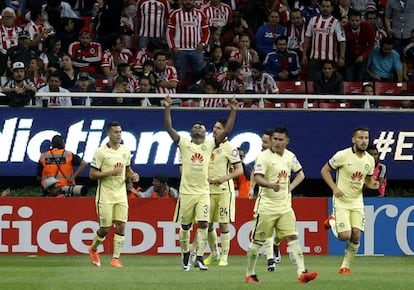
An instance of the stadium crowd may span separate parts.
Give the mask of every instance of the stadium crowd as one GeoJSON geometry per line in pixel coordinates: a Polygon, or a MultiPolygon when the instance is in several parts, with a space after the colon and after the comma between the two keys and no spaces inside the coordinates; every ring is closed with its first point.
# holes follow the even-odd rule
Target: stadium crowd
{"type": "MultiPolygon", "coordinates": [[[[353,94],[364,94],[363,88],[367,83],[373,85],[375,95],[409,95],[413,81],[414,45],[414,2],[403,0],[170,0],[66,0],[21,0],[17,1],[1,1],[0,48],[0,67],[1,85],[4,96],[0,97],[0,104],[13,107],[32,106],[84,106],[86,98],[36,97],[36,92],[104,92],[149,94],[144,98],[93,98],[93,106],[160,106],[160,99],[150,97],[152,93],[169,94],[182,93],[227,94],[247,94],[251,93],[271,95],[282,93],[353,94]]],[[[238,101],[244,107],[295,107],[295,102],[284,102],[274,98],[265,99],[263,104],[247,96],[238,101]]],[[[342,107],[361,107],[363,102],[336,99],[332,100],[316,100],[311,107],[331,108],[342,107]]],[[[371,107],[382,106],[413,108],[414,102],[372,102],[371,107]]],[[[226,99],[204,98],[203,107],[224,107],[229,105],[226,99]]],[[[199,99],[176,101],[179,106],[199,106],[199,99]]]]}

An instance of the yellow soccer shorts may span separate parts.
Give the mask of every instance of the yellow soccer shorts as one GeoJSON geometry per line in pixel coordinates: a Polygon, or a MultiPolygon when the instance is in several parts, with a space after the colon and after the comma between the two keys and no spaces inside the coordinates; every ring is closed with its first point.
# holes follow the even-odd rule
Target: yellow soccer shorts
{"type": "Polygon", "coordinates": [[[191,224],[194,220],[196,222],[203,221],[209,221],[210,203],[210,199],[209,194],[180,194],[176,205],[174,216],[174,221],[180,224],[185,225],[191,224]]]}
{"type": "Polygon", "coordinates": [[[225,223],[234,222],[235,218],[235,200],[234,193],[226,192],[227,193],[215,194],[210,194],[210,218],[209,222],[214,222],[225,223]]]}
{"type": "Polygon", "coordinates": [[[360,230],[360,231],[364,231],[365,217],[363,208],[356,209],[334,208],[335,224],[336,229],[338,233],[349,231],[351,231],[352,228],[356,228],[360,230]]]}
{"type": "Polygon", "coordinates": [[[277,214],[279,213],[263,215],[259,213],[255,214],[253,227],[251,235],[252,240],[263,243],[268,238],[272,237],[275,229],[278,239],[281,239],[287,236],[298,235],[296,224],[296,218],[293,209],[285,213],[277,214]]]}
{"type": "Polygon", "coordinates": [[[113,221],[116,221],[127,222],[128,218],[128,203],[126,202],[122,202],[118,203],[98,203],[96,206],[100,227],[111,227],[113,223],[113,221]]]}

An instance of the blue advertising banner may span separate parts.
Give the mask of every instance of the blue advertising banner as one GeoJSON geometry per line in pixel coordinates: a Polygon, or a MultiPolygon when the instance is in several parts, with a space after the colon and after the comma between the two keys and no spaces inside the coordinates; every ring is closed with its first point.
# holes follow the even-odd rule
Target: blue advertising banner
{"type": "MultiPolygon", "coordinates": [[[[414,255],[414,198],[365,198],[365,230],[361,237],[360,248],[358,254],[365,255],[414,255]]],[[[329,239],[329,255],[343,255],[347,243],[339,241],[330,230],[329,239]]],[[[329,198],[329,213],[332,212],[331,201],[329,198]]]]}
{"type": "MultiPolygon", "coordinates": [[[[176,147],[164,129],[162,109],[92,109],[88,108],[66,109],[42,109],[26,108],[20,109],[0,108],[0,176],[35,176],[36,164],[42,151],[47,151],[51,138],[56,134],[60,134],[66,138],[66,148],[80,155],[85,161],[90,162],[97,147],[105,141],[107,121],[117,120],[122,124],[124,144],[130,148],[133,155],[131,165],[144,177],[150,177],[159,172],[163,172],[172,177],[179,176],[178,163],[179,157],[176,147]]],[[[414,120],[411,113],[403,112],[370,111],[366,112],[326,111],[281,111],[239,110],[235,127],[229,138],[234,145],[247,149],[245,162],[252,163],[261,149],[261,136],[264,129],[284,125],[290,130],[290,140],[289,149],[295,152],[303,166],[306,177],[320,179],[320,169],[333,154],[340,149],[351,146],[352,129],[361,125],[369,127],[371,140],[377,145],[382,162],[387,165],[388,179],[413,180],[413,165],[414,120]]],[[[228,116],[229,110],[186,110],[177,108],[173,113],[173,127],[182,134],[188,135],[192,122],[203,121],[210,133],[215,121],[220,117],[228,116]]]]}

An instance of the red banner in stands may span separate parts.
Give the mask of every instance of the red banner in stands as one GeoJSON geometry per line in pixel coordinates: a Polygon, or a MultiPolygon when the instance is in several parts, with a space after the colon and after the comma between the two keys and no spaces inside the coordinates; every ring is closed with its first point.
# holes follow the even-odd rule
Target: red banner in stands
{"type": "MultiPolygon", "coordinates": [[[[89,245],[98,226],[93,198],[0,198],[0,253],[17,254],[85,254],[89,245]]],[[[175,204],[175,199],[138,199],[130,199],[129,223],[127,223],[125,244],[123,254],[145,254],[149,255],[164,254],[176,254],[180,253],[178,234],[179,225],[172,221],[175,204]]],[[[322,223],[328,212],[328,200],[324,198],[294,198],[293,203],[297,217],[297,223],[302,249],[307,254],[328,255],[328,232],[323,229],[322,223]]],[[[249,235],[251,228],[254,202],[246,199],[237,199],[236,221],[231,227],[231,255],[244,255],[249,244],[249,235]]],[[[112,235],[108,237],[99,250],[107,254],[112,253],[112,235]]],[[[286,253],[284,242],[281,247],[282,253],[286,253]]]]}

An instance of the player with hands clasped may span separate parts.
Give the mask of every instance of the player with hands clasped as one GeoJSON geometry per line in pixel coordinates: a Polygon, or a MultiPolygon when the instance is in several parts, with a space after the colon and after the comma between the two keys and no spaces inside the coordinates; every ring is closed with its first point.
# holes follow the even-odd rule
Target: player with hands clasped
{"type": "Polygon", "coordinates": [[[139,175],[131,169],[130,164],[131,154],[129,149],[121,144],[122,139],[121,137],[122,129],[120,123],[114,121],[107,124],[107,134],[109,141],[97,149],[94,155],[90,168],[89,177],[93,180],[98,180],[98,184],[95,198],[100,227],[97,231],[91,245],[88,250],[92,263],[96,266],[101,266],[98,250],[98,246],[102,243],[113,225],[115,226],[115,233],[113,243],[113,256],[110,265],[113,267],[124,267],[119,259],[125,239],[125,226],[128,216],[128,206],[126,186],[127,181],[135,182],[139,182],[139,175]]]}
{"type": "Polygon", "coordinates": [[[364,229],[364,205],[362,192],[364,185],[371,189],[378,189],[379,183],[372,178],[375,166],[374,158],[366,151],[369,143],[369,130],[365,127],[358,127],[353,130],[352,140],[353,146],[336,152],[323,167],[321,170],[321,174],[324,180],[333,192],[333,215],[329,216],[324,223],[326,229],[331,228],[332,232],[339,240],[348,242],[345,251],[345,255],[338,274],[351,274],[350,265],[356,254],[359,248],[361,233],[364,229]],[[332,169],[338,172],[336,174],[337,178],[335,183],[331,174],[332,169]]]}
{"type": "Polygon", "coordinates": [[[171,110],[171,100],[168,95],[165,101],[165,107],[164,120],[165,128],[174,142],[180,149],[182,165],[182,170],[179,190],[180,194],[178,199],[174,217],[174,221],[180,224],[179,237],[182,254],[182,268],[185,272],[190,270],[190,229],[193,221],[198,222],[197,239],[197,256],[195,262],[195,266],[202,270],[206,270],[209,268],[204,264],[203,257],[207,242],[207,234],[210,206],[210,185],[208,181],[209,162],[214,148],[218,147],[232,130],[235,120],[238,107],[237,101],[233,98],[230,103],[231,107],[230,115],[223,130],[219,132],[211,139],[205,139],[206,135],[206,128],[203,123],[197,122],[192,125],[190,135],[191,139],[179,135],[172,125],[171,110]]]}

